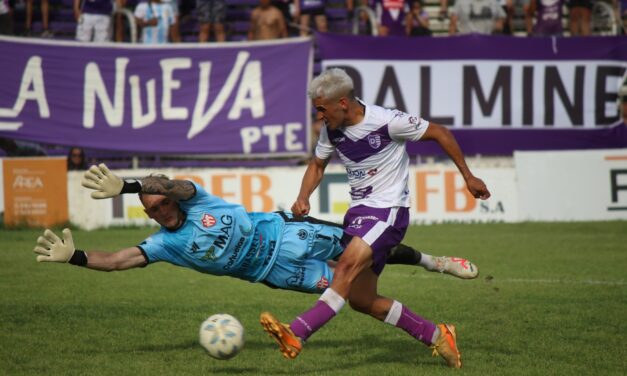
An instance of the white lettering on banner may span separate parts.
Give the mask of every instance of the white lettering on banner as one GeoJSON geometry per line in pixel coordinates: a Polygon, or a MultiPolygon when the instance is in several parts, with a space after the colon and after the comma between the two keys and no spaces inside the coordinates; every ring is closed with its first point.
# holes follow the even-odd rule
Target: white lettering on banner
{"type": "Polygon", "coordinates": [[[240,130],[240,134],[242,141],[243,154],[251,154],[253,145],[262,140],[262,135],[267,138],[269,152],[273,152],[277,151],[279,142],[279,136],[284,135],[284,146],[286,151],[295,151],[302,150],[303,146],[301,142],[298,141],[298,133],[303,127],[301,123],[287,123],[285,126],[281,125],[267,125],[259,127],[245,127],[240,130]]]}
{"type": "Polygon", "coordinates": [[[151,124],[156,120],[156,108],[155,79],[151,79],[146,83],[147,101],[147,113],[143,113],[141,98],[140,79],[138,75],[133,75],[128,79],[131,87],[132,124],[132,128],[137,129],[142,128],[151,124]]]}
{"type": "Polygon", "coordinates": [[[432,121],[448,125],[478,128],[590,127],[615,124],[619,118],[617,99],[622,76],[627,68],[627,62],[605,61],[480,61],[465,60],[461,62],[433,61],[326,60],[323,67],[340,66],[348,70],[355,82],[356,94],[367,102],[398,109],[421,116],[432,121]],[[444,87],[448,90],[435,90],[444,87]]]}
{"type": "Polygon", "coordinates": [[[233,105],[228,114],[228,118],[232,120],[241,118],[242,109],[246,108],[250,109],[253,118],[259,118],[265,116],[265,105],[261,81],[261,65],[259,61],[255,61],[247,64],[243,73],[241,82],[233,105]]]}
{"type": "Polygon", "coordinates": [[[13,189],[32,189],[43,188],[43,183],[40,177],[34,176],[29,176],[17,175],[12,185],[13,189]]]}
{"type": "Polygon", "coordinates": [[[113,104],[108,94],[99,68],[97,64],[93,62],[88,63],[85,69],[84,104],[83,113],[83,126],[86,128],[93,128],[95,123],[96,97],[100,100],[104,115],[108,124],[113,127],[118,127],[122,125],[124,110],[124,98],[125,92],[124,88],[126,71],[126,67],[129,62],[129,58],[116,58],[116,67],[114,97],[113,104]]]}
{"type": "Polygon", "coordinates": [[[173,71],[177,69],[187,69],[191,68],[191,59],[187,58],[174,58],[170,59],[162,59],[160,62],[162,73],[163,86],[161,107],[163,120],[174,120],[176,119],[183,120],[188,118],[188,110],[184,107],[172,107],[172,91],[181,87],[181,81],[173,79],[173,71]]]}
{"type": "MultiPolygon", "coordinates": [[[[33,100],[37,102],[40,118],[50,118],[50,112],[48,102],[46,97],[42,66],[42,59],[38,56],[32,56],[27,63],[21,81],[20,89],[13,108],[0,108],[0,117],[7,117],[16,118],[20,114],[24,107],[27,100],[33,100]]],[[[24,124],[21,122],[0,122],[0,130],[17,130],[24,124]]]]}
{"type": "Polygon", "coordinates": [[[197,100],[193,114],[192,125],[186,138],[191,139],[207,127],[208,125],[223,107],[227,99],[230,95],[243,68],[249,56],[249,52],[241,51],[238,55],[235,63],[224,85],[216,98],[208,110],[203,113],[203,109],[206,103],[209,89],[209,72],[211,68],[210,62],[206,67],[201,67],[201,74],[197,100]],[[202,69],[205,68],[206,72],[202,69]]]}
{"type": "MultiPolygon", "coordinates": [[[[243,110],[249,110],[252,118],[260,118],[266,115],[262,81],[262,67],[260,61],[248,61],[249,53],[245,51],[238,52],[236,61],[217,96],[207,109],[212,62],[199,62],[199,79],[198,92],[187,137],[191,139],[204,130],[224,107],[229,97],[237,90],[233,104],[228,113],[228,119],[235,120],[240,118],[243,110]]],[[[109,126],[118,127],[122,125],[124,114],[124,107],[126,68],[129,62],[129,58],[116,58],[114,98],[109,97],[99,66],[93,62],[88,63],[85,72],[83,127],[92,129],[95,124],[96,102],[100,102],[106,122],[109,126]]],[[[181,81],[174,79],[174,71],[181,69],[188,69],[192,66],[190,58],[161,59],[162,83],[161,115],[164,120],[187,120],[190,114],[187,107],[172,107],[173,91],[181,89],[181,81]]],[[[145,114],[143,109],[141,79],[138,75],[131,75],[128,80],[131,92],[132,128],[137,129],[146,127],[157,121],[156,100],[156,82],[153,77],[146,82],[146,100],[147,108],[145,114]]],[[[296,142],[293,133],[295,128],[293,124],[286,130],[281,129],[264,128],[264,133],[274,145],[278,134],[290,135],[285,144],[290,150],[301,150],[302,144],[296,142]]],[[[14,114],[14,110],[5,110],[4,114],[14,114]]],[[[45,102],[45,112],[49,118],[47,103],[45,102]]],[[[36,92],[42,91],[34,84],[36,92]]]]}

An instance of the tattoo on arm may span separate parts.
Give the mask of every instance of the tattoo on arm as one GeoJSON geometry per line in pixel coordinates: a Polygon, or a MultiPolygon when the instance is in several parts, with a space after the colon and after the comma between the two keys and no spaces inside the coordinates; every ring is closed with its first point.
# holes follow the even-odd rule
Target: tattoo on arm
{"type": "Polygon", "coordinates": [[[164,177],[153,176],[149,176],[142,179],[142,193],[151,194],[161,194],[177,201],[191,199],[195,193],[195,188],[192,182],[185,180],[170,180],[164,177]]]}

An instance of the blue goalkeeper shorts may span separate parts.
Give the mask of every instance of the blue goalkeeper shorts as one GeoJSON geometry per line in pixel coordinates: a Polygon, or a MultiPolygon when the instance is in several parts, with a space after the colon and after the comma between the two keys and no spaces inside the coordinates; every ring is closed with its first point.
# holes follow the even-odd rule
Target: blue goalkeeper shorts
{"type": "Polygon", "coordinates": [[[285,222],[283,236],[278,254],[274,264],[266,277],[262,282],[271,287],[314,293],[321,293],[331,284],[333,272],[327,261],[338,258],[344,250],[341,244],[343,229],[339,225],[309,217],[294,218],[290,213],[279,212],[285,222]]]}

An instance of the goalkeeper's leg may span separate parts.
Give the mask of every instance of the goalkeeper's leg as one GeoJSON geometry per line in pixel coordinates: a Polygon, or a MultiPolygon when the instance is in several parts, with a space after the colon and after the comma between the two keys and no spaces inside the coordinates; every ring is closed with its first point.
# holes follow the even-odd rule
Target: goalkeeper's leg
{"type": "Polygon", "coordinates": [[[464,279],[472,279],[477,277],[479,273],[478,268],[473,263],[466,259],[458,257],[440,256],[433,256],[416,250],[404,244],[400,244],[392,249],[387,259],[387,264],[419,265],[429,271],[435,272],[446,273],[464,279]]]}

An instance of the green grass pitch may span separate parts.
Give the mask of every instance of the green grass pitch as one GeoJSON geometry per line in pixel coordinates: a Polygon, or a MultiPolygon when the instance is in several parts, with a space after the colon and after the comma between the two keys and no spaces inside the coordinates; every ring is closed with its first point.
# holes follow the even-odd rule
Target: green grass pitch
{"type": "MultiPolygon", "coordinates": [[[[430,253],[469,257],[482,271],[477,280],[465,281],[407,266],[387,266],[380,280],[380,293],[398,299],[423,317],[457,324],[464,369],[457,371],[447,369],[441,359],[430,357],[430,350],[401,331],[345,308],[335,319],[310,339],[301,355],[294,361],[284,360],[257,322],[260,311],[270,310],[283,320],[289,320],[313,304],[317,296],[271,289],[226,277],[215,277],[161,263],[124,272],[102,273],[64,264],[36,263],[32,249],[41,230],[0,230],[0,375],[432,375],[624,375],[627,371],[627,222],[600,222],[594,223],[453,224],[411,227],[404,241],[430,253]],[[224,312],[236,316],[246,328],[245,350],[229,362],[210,359],[197,342],[199,324],[209,315],[224,312]]],[[[82,249],[111,251],[136,244],[155,229],[139,228],[74,232],[75,244],[82,249]]]]}

